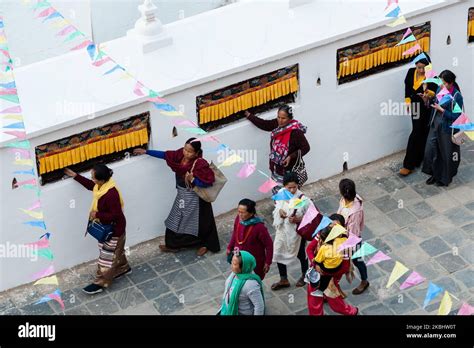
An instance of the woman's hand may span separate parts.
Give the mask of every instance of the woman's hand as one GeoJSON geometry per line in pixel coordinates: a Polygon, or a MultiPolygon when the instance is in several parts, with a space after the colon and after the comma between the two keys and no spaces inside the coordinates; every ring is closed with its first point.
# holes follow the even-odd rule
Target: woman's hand
{"type": "Polygon", "coordinates": [[[435,109],[436,109],[436,110],[441,112],[441,113],[445,111],[439,104],[435,103],[430,106],[435,109]]]}
{"type": "Polygon", "coordinates": [[[286,167],[290,164],[291,158],[289,155],[283,162],[284,167],[286,167]]]}
{"type": "Polygon", "coordinates": [[[281,218],[285,219],[287,216],[286,212],[282,209],[280,209],[279,212],[281,218]]]}
{"type": "Polygon", "coordinates": [[[290,223],[297,224],[301,222],[302,221],[302,217],[292,216],[289,219],[289,221],[290,223]]]}
{"type": "Polygon", "coordinates": [[[194,179],[193,174],[188,172],[187,172],[185,176],[185,180],[189,185],[192,184],[192,183],[194,179]]]}
{"type": "Polygon", "coordinates": [[[146,150],[141,148],[136,148],[135,150],[134,148],[133,154],[136,155],[141,155],[146,154],[146,150]]]}
{"type": "Polygon", "coordinates": [[[92,220],[96,219],[96,216],[97,212],[95,211],[91,211],[89,215],[89,219],[92,220]]]}
{"type": "Polygon", "coordinates": [[[74,177],[73,178],[77,176],[77,173],[76,173],[70,169],[69,168],[65,168],[64,171],[64,173],[70,177],[74,177]]]}
{"type": "Polygon", "coordinates": [[[316,264],[314,267],[314,268],[317,272],[321,274],[322,272],[321,268],[316,264]]]}
{"type": "Polygon", "coordinates": [[[270,265],[266,264],[265,264],[263,268],[263,271],[265,274],[268,273],[270,269],[270,265]]]}

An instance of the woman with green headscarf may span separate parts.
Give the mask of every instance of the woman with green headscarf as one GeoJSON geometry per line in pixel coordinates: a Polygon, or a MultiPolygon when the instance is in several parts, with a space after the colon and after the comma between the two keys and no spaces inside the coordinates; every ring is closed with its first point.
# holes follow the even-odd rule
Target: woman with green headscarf
{"type": "Polygon", "coordinates": [[[259,276],[253,272],[256,265],[256,260],[253,255],[248,252],[240,250],[233,255],[231,267],[232,272],[226,281],[221,310],[219,315],[264,315],[264,299],[262,282],[259,276]]]}

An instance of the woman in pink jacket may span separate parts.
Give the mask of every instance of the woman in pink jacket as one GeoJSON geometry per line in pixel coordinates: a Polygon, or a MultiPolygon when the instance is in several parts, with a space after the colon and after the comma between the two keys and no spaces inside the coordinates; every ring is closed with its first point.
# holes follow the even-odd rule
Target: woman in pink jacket
{"type": "MultiPolygon", "coordinates": [[[[354,181],[348,178],[340,180],[339,187],[341,197],[337,213],[342,215],[346,222],[346,228],[348,232],[357,236],[357,237],[361,237],[361,233],[364,227],[364,215],[362,198],[356,193],[356,187],[354,181]]],[[[369,287],[367,268],[362,258],[352,259],[354,265],[358,268],[361,278],[361,282],[359,286],[352,290],[352,294],[357,295],[362,293],[369,287]]],[[[360,248],[361,244],[360,242],[355,248],[360,248]]]]}

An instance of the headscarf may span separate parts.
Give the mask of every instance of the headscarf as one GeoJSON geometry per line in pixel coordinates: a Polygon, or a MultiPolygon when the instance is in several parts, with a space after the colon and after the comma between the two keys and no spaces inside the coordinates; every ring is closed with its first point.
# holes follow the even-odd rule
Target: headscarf
{"type": "Polygon", "coordinates": [[[278,165],[282,165],[284,160],[288,157],[289,145],[290,137],[292,131],[298,129],[305,133],[306,133],[307,127],[303,125],[298,121],[292,119],[287,125],[274,129],[271,134],[271,143],[270,160],[278,165]]]}
{"type": "Polygon", "coordinates": [[[241,273],[235,274],[233,278],[229,283],[224,296],[223,300],[220,315],[238,315],[239,299],[240,294],[243,287],[246,281],[250,279],[256,280],[259,283],[261,292],[263,298],[263,287],[261,279],[257,274],[253,273],[253,271],[256,266],[256,260],[254,256],[248,252],[240,250],[240,255],[242,259],[242,268],[241,273]],[[228,297],[228,302],[227,304],[226,297],[228,297]]]}
{"type": "Polygon", "coordinates": [[[206,160],[203,159],[200,153],[195,160],[183,165],[180,161],[184,158],[183,148],[173,151],[165,151],[165,159],[169,167],[179,176],[184,177],[186,173],[190,171],[194,163],[193,175],[203,182],[207,184],[213,184],[215,180],[214,172],[210,169],[209,165],[206,160]]]}

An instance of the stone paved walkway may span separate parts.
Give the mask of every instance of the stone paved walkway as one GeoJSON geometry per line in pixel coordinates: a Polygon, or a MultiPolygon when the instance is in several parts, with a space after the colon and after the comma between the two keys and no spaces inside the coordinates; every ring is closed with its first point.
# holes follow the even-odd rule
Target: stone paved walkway
{"type": "MultiPolygon", "coordinates": [[[[352,287],[344,278],[341,282],[342,287],[349,295],[347,301],[359,307],[361,314],[436,314],[442,296],[437,297],[426,309],[421,309],[428,282],[401,292],[397,287],[407,278],[408,273],[389,289],[384,288],[396,259],[447,290],[459,299],[474,304],[474,254],[473,250],[474,224],[474,142],[463,147],[462,162],[458,175],[448,189],[425,185],[426,176],[418,171],[405,179],[396,175],[404,154],[400,153],[345,173],[344,176],[355,180],[358,192],[365,200],[366,226],[362,238],[390,256],[391,260],[368,267],[370,287],[364,294],[355,297],[349,293],[352,287]],[[399,202],[403,202],[403,207],[399,209],[399,202]]],[[[220,253],[196,257],[194,249],[173,255],[160,253],[158,246],[163,237],[132,247],[129,258],[133,269],[133,273],[115,282],[109,290],[92,297],[83,294],[80,289],[91,281],[95,270],[95,263],[91,262],[60,273],[59,278],[66,307],[63,312],[55,301],[37,305],[31,304],[51,289],[28,285],[0,293],[0,314],[153,314],[158,315],[181,314],[215,314],[219,307],[225,279],[229,272],[224,252],[226,245],[229,240],[235,211],[220,216],[216,219],[223,249],[220,253]]],[[[276,292],[270,291],[270,285],[279,279],[276,265],[272,265],[270,273],[264,281],[267,314],[307,314],[305,290],[293,287],[276,292]]],[[[335,212],[338,204],[337,186],[342,174],[332,178],[307,185],[304,191],[325,214],[335,212]]],[[[265,219],[272,234],[271,221],[272,202],[268,199],[258,203],[258,210],[265,219]]],[[[293,285],[299,276],[299,263],[295,262],[289,269],[290,280],[293,285]]],[[[453,299],[453,313],[462,303],[453,299]]],[[[335,314],[326,306],[326,314],[335,314]]]]}

